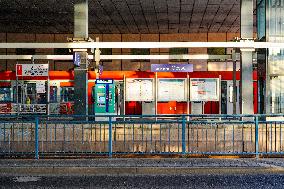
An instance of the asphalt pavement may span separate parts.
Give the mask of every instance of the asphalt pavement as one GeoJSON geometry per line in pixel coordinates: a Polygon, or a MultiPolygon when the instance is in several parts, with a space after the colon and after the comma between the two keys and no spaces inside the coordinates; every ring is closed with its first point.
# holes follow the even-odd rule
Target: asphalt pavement
{"type": "Polygon", "coordinates": [[[188,158],[172,159],[166,158],[138,159],[124,159],[118,158],[108,159],[104,159],[50,160],[28,160],[4,159],[0,160],[0,188],[284,188],[284,159],[280,158],[266,159],[242,158],[215,159],[207,158],[188,158]]]}

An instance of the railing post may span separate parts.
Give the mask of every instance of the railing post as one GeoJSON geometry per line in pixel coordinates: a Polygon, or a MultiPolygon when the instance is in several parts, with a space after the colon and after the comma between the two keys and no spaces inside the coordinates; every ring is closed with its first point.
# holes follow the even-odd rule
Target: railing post
{"type": "Polygon", "coordinates": [[[259,122],[258,118],[259,120],[258,116],[255,116],[255,152],[256,158],[259,158],[259,122]]]}
{"type": "Polygon", "coordinates": [[[109,116],[109,134],[108,149],[109,156],[111,159],[112,155],[112,118],[113,117],[109,116]]]}
{"type": "Polygon", "coordinates": [[[35,119],[35,159],[37,159],[38,161],[39,157],[39,119],[37,116],[35,119]]]}
{"type": "Polygon", "coordinates": [[[185,140],[186,132],[186,119],[184,115],[182,117],[182,154],[184,155],[186,151],[186,144],[185,140]]]}

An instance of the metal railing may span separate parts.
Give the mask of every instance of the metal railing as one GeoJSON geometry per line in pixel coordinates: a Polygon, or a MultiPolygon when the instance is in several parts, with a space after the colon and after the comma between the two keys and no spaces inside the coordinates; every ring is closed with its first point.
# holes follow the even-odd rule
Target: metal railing
{"type": "Polygon", "coordinates": [[[197,155],[253,155],[257,157],[260,155],[284,155],[283,121],[280,121],[284,115],[149,115],[117,116],[113,115],[85,116],[70,115],[60,116],[26,116],[0,115],[0,154],[2,157],[23,156],[33,156],[37,159],[40,157],[49,156],[53,157],[62,155],[71,156],[98,155],[131,155],[136,154],[197,155]]]}

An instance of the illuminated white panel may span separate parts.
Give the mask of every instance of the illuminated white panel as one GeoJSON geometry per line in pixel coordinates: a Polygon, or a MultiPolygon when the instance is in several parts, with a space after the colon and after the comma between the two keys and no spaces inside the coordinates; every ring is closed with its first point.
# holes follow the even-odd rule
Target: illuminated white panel
{"type": "Polygon", "coordinates": [[[126,81],[126,101],[154,101],[154,86],[153,79],[133,79],[127,78],[126,81]]]}
{"type": "Polygon", "coordinates": [[[217,78],[191,78],[190,81],[190,101],[196,102],[197,101],[219,101],[219,79],[217,78]]]}
{"type": "Polygon", "coordinates": [[[158,82],[158,101],[187,101],[187,93],[186,80],[184,79],[159,79],[158,82]]]}

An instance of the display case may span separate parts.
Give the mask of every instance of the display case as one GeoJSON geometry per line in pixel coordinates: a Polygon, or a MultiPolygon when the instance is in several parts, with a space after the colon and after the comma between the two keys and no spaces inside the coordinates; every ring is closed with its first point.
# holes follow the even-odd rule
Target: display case
{"type": "Polygon", "coordinates": [[[126,101],[147,101],[149,102],[154,101],[154,84],[153,79],[144,79],[146,78],[137,79],[127,78],[126,81],[126,101]]]}
{"type": "Polygon", "coordinates": [[[187,94],[188,89],[186,83],[186,79],[158,79],[158,90],[157,88],[158,94],[158,101],[161,102],[173,101],[186,102],[187,100],[187,94]]]}
{"type": "Polygon", "coordinates": [[[219,101],[220,99],[219,95],[220,93],[220,86],[219,82],[220,82],[219,78],[191,78],[190,81],[190,101],[195,102],[201,102],[214,101],[219,101]]]}

